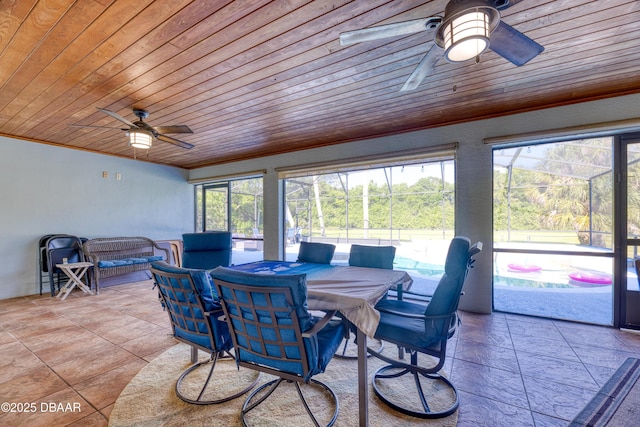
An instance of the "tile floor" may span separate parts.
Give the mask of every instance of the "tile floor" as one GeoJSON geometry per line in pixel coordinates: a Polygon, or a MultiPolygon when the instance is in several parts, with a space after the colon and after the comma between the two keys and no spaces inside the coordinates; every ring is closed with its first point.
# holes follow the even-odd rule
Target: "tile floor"
{"type": "MultiPolygon", "coordinates": [[[[0,402],[12,402],[22,413],[0,413],[0,425],[59,426],[106,426],[111,409],[121,391],[135,374],[157,355],[173,344],[167,315],[160,307],[150,281],[103,288],[99,296],[89,296],[75,290],[64,302],[45,295],[0,300],[0,402]]],[[[463,312],[461,329],[451,341],[447,366],[448,374],[460,392],[459,426],[564,426],[590,399],[627,356],[640,357],[640,334],[608,328],[504,314],[482,315],[463,312]]]]}
{"type": "Polygon", "coordinates": [[[138,371],[156,356],[174,344],[167,314],[162,310],[150,281],[103,288],[98,296],[89,296],[75,289],[64,302],[46,295],[0,300],[0,402],[13,402],[19,404],[35,404],[35,413],[0,413],[0,425],[57,426],[73,425],[84,426],[106,426],[110,411],[122,390],[138,371]],[[66,405],[51,409],[49,403],[66,405]],[[80,411],[73,411],[76,403],[80,405],[80,411]]]}

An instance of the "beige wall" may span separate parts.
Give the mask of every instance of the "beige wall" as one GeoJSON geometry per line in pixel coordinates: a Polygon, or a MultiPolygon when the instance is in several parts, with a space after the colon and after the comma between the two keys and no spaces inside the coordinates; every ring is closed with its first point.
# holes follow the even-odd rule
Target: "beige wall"
{"type": "Polygon", "coordinates": [[[193,231],[193,187],[186,182],[187,174],[186,170],[82,151],[0,137],[0,272],[0,299],[39,293],[37,254],[38,241],[42,235],[63,233],[86,237],[125,236],[140,235],[160,240],[178,238],[186,231],[193,231]],[[117,173],[121,175],[120,181],[115,179],[117,173]],[[102,178],[106,170],[108,177],[102,178]]]}

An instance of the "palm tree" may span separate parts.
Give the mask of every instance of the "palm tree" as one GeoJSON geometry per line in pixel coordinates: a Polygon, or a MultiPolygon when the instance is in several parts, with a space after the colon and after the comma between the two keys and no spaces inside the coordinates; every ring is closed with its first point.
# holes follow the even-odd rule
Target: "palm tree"
{"type": "Polygon", "coordinates": [[[535,180],[526,192],[529,201],[542,208],[539,220],[543,229],[560,230],[574,229],[581,244],[602,247],[611,247],[613,209],[612,164],[612,139],[602,138],[552,144],[547,147],[546,155],[536,166],[537,171],[529,176],[535,180]]]}

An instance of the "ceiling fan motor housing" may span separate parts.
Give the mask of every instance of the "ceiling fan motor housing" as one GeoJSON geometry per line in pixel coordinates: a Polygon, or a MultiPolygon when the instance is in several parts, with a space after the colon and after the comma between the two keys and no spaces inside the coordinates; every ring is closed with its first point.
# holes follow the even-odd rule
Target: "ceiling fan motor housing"
{"type": "Polygon", "coordinates": [[[149,115],[148,111],[141,109],[133,109],[134,115],[135,115],[142,120],[147,118],[149,115]]]}

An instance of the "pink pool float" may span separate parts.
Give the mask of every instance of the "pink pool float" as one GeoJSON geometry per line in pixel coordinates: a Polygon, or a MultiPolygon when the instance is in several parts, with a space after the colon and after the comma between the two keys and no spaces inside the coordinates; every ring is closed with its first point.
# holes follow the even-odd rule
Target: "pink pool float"
{"type": "Polygon", "coordinates": [[[520,272],[524,273],[537,272],[543,269],[539,266],[530,264],[508,264],[508,269],[511,271],[520,272]]]}
{"type": "Polygon", "coordinates": [[[573,272],[568,275],[570,279],[579,283],[574,283],[577,285],[584,284],[594,286],[602,285],[603,286],[612,284],[612,280],[611,276],[607,275],[597,274],[593,273],[577,272],[573,272]]]}

